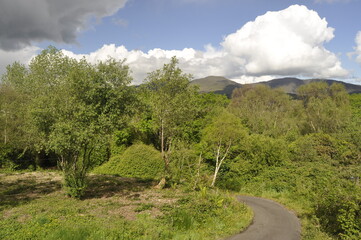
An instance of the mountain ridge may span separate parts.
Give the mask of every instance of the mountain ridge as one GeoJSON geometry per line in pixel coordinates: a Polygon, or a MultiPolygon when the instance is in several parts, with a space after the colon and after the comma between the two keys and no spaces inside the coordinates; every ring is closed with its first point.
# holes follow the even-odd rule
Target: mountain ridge
{"type": "Polygon", "coordinates": [[[361,85],[358,85],[330,79],[306,79],[304,80],[292,77],[278,78],[267,81],[255,83],[247,84],[241,84],[221,76],[208,76],[208,77],[196,79],[191,82],[192,85],[199,85],[199,92],[212,92],[226,95],[231,98],[232,93],[235,88],[241,88],[245,86],[259,85],[260,84],[266,85],[272,88],[281,88],[285,92],[292,95],[296,95],[296,89],[301,86],[308,83],[313,82],[317,82],[324,81],[330,85],[333,83],[339,83],[345,86],[346,91],[350,94],[355,93],[361,93],[361,85]]]}

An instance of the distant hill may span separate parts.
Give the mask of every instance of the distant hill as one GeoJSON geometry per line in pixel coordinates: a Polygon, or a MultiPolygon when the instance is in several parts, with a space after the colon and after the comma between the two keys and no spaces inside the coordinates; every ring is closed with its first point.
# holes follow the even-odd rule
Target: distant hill
{"type": "Polygon", "coordinates": [[[292,94],[296,94],[296,89],[302,85],[312,82],[320,82],[322,81],[327,83],[330,85],[334,83],[339,83],[345,86],[346,91],[351,94],[354,93],[361,93],[361,85],[358,85],[347,83],[340,81],[328,79],[315,79],[301,80],[297,78],[282,78],[278,79],[274,79],[269,81],[257,83],[254,84],[262,84],[267,85],[272,88],[279,88],[283,89],[286,93],[292,94]]]}
{"type": "Polygon", "coordinates": [[[348,93],[361,93],[361,85],[357,85],[335,80],[325,79],[313,79],[303,80],[296,78],[283,78],[275,79],[268,81],[250,84],[245,84],[243,85],[230,80],[223,77],[217,76],[210,76],[208,77],[194,80],[190,83],[200,87],[200,92],[213,92],[226,95],[230,98],[232,93],[235,88],[240,88],[246,85],[254,85],[263,84],[268,86],[272,88],[278,88],[282,89],[287,93],[292,95],[296,94],[296,89],[302,85],[312,82],[326,81],[330,85],[333,83],[339,83],[344,85],[348,93]]]}
{"type": "Polygon", "coordinates": [[[228,96],[229,97],[231,97],[232,93],[235,88],[239,88],[243,85],[220,76],[209,76],[207,77],[193,80],[191,83],[193,85],[198,85],[200,89],[199,88],[200,92],[212,92],[220,94],[224,94],[228,96]]]}

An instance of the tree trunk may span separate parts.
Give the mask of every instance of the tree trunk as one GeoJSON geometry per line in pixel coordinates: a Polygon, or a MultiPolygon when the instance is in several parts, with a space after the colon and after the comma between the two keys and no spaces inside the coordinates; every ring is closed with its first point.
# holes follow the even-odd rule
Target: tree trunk
{"type": "Polygon", "coordinates": [[[216,157],[216,166],[213,178],[211,185],[211,187],[214,187],[219,170],[222,164],[228,153],[232,143],[232,141],[230,141],[224,154],[222,158],[220,160],[220,151],[222,146],[222,142],[220,141],[218,145],[216,157]]]}
{"type": "Polygon", "coordinates": [[[219,141],[217,149],[216,158],[216,165],[214,174],[213,179],[211,185],[211,187],[214,187],[217,176],[221,163],[222,162],[219,162],[220,153],[221,145],[221,143],[223,142],[219,141]]]}
{"type": "Polygon", "coordinates": [[[200,171],[202,159],[202,153],[200,153],[199,158],[197,169],[197,173],[195,179],[193,190],[196,189],[197,186],[199,182],[200,176],[200,171]]]}
{"type": "Polygon", "coordinates": [[[7,116],[5,112],[5,121],[4,136],[4,143],[6,146],[7,142],[7,124],[8,126],[7,116]]]}
{"type": "MultiPolygon", "coordinates": [[[[165,120],[161,119],[160,137],[161,143],[161,155],[164,162],[165,169],[165,173],[168,173],[169,171],[169,166],[168,161],[166,156],[165,147],[164,130],[164,121],[165,120]]],[[[157,186],[154,187],[157,189],[162,189],[165,187],[166,183],[166,177],[163,177],[157,185],[157,186]]]]}
{"type": "Polygon", "coordinates": [[[160,131],[161,131],[160,133],[161,137],[160,135],[161,139],[161,155],[165,165],[165,168],[167,168],[167,164],[165,156],[164,136],[164,127],[163,118],[161,121],[161,127],[160,131]]]}
{"type": "Polygon", "coordinates": [[[166,184],[166,180],[164,176],[160,181],[154,188],[157,189],[163,189],[164,188],[166,184]]]}
{"type": "Polygon", "coordinates": [[[215,171],[211,185],[211,187],[214,187],[218,173],[218,172],[220,168],[219,169],[220,165],[219,167],[216,167],[215,171]]]}

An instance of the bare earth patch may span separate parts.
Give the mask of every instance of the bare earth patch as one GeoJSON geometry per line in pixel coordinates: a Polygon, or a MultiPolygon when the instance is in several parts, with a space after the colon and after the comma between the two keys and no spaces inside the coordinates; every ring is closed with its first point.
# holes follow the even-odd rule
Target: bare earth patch
{"type": "MultiPolygon", "coordinates": [[[[137,179],[106,175],[89,175],[89,187],[83,200],[78,203],[83,206],[84,211],[83,215],[89,214],[96,217],[101,217],[120,216],[128,220],[135,220],[138,214],[148,214],[154,218],[162,215],[161,207],[165,205],[173,205],[183,195],[179,192],[172,190],[172,194],[165,195],[166,190],[161,190],[154,189],[155,182],[139,180],[137,179]],[[141,207],[145,204],[152,206],[147,209],[142,210],[141,207]]],[[[16,214],[13,207],[29,203],[34,200],[44,198],[55,195],[59,198],[68,199],[65,195],[61,188],[62,177],[60,172],[26,172],[28,173],[6,174],[0,175],[0,211],[3,210],[3,217],[8,218],[16,214]]],[[[17,221],[22,222],[26,221],[30,216],[22,215],[18,217],[17,221]]]]}

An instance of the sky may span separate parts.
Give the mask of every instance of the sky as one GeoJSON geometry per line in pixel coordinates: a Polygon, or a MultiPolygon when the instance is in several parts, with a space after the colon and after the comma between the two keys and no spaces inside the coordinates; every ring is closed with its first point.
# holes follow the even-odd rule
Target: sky
{"type": "Polygon", "coordinates": [[[176,56],[183,71],[192,74],[195,79],[210,76],[223,76],[241,83],[250,83],[269,80],[281,77],[297,77],[302,79],[317,78],[336,79],[361,85],[361,23],[360,18],[361,0],[234,0],[101,0],[0,0],[0,75],[6,71],[6,66],[16,61],[26,64],[35,56],[50,45],[62,50],[65,55],[78,59],[85,57],[88,61],[95,64],[110,57],[125,61],[132,71],[133,84],[140,84],[149,73],[169,62],[171,57],[176,56]]]}

